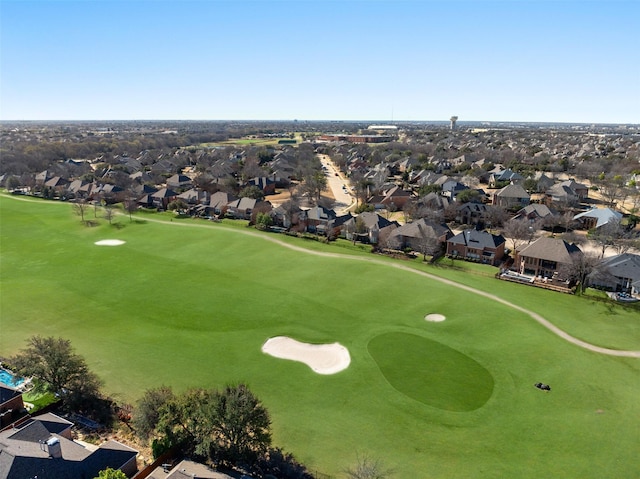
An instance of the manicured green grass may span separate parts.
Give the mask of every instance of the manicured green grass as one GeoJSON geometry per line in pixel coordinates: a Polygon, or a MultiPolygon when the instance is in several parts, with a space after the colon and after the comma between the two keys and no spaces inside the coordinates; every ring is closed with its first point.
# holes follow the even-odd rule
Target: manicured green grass
{"type": "Polygon", "coordinates": [[[29,412],[32,414],[34,414],[45,407],[56,402],[58,400],[53,393],[47,392],[28,392],[23,394],[23,401],[33,404],[33,408],[29,412]]]}
{"type": "Polygon", "coordinates": [[[394,388],[412,398],[430,406],[452,411],[471,411],[483,406],[492,394],[494,382],[489,372],[468,356],[464,355],[445,345],[417,335],[398,332],[390,332],[378,336],[372,339],[367,347],[385,377],[394,388]]]}
{"type": "MultiPolygon", "coordinates": [[[[16,353],[33,334],[67,337],[104,381],[106,390],[120,400],[133,402],[148,388],[168,384],[179,390],[191,387],[220,387],[227,383],[246,381],[272,413],[275,442],[314,469],[337,477],[363,453],[383,460],[400,478],[535,477],[597,478],[639,476],[640,468],[637,462],[640,360],[605,356],[574,346],[548,331],[523,312],[425,277],[384,264],[399,264],[367,253],[225,225],[144,215],[144,222],[130,222],[124,215],[115,219],[119,226],[84,227],[67,204],[22,201],[0,196],[0,356],[16,353]],[[349,369],[332,376],[315,375],[306,365],[265,356],[259,349],[266,339],[277,334],[315,343],[339,342],[348,348],[352,359],[349,369]],[[452,364],[438,364],[441,376],[452,375],[447,384],[433,386],[442,393],[418,401],[410,392],[413,360],[424,361],[420,348],[434,346],[433,360],[452,364]],[[326,257],[286,248],[272,240],[317,252],[339,253],[340,257],[326,257]],[[94,246],[95,240],[120,239],[127,242],[119,247],[94,246]],[[442,313],[448,318],[440,324],[423,320],[426,313],[442,313]],[[532,385],[540,381],[552,385],[552,393],[543,393],[532,385]],[[443,395],[458,394],[450,403],[443,395]]],[[[455,269],[425,265],[415,262],[399,262],[489,292],[539,313],[572,334],[596,344],[621,349],[640,349],[638,315],[616,306],[612,315],[602,303],[499,281],[475,268],[455,269]]]]}

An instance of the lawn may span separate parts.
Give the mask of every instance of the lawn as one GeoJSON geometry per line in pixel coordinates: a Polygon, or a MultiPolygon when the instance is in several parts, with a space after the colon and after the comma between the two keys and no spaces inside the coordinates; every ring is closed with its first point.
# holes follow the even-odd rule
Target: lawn
{"type": "MultiPolygon", "coordinates": [[[[227,383],[247,382],[271,411],[275,441],[313,469],[337,477],[362,454],[383,460],[400,478],[537,477],[541,475],[568,478],[638,477],[640,470],[636,458],[640,435],[635,419],[640,413],[640,359],[611,357],[586,351],[557,337],[526,314],[492,300],[389,265],[386,259],[340,247],[191,220],[170,221],[162,216],[146,215],[131,224],[126,216],[116,218],[119,226],[84,227],[67,204],[20,201],[0,196],[1,296],[0,355],[14,354],[32,334],[68,337],[105,383],[105,390],[121,401],[135,402],[145,389],[165,384],[180,390],[191,387],[220,387],[227,383]],[[349,369],[332,376],[316,375],[304,364],[277,359],[260,352],[263,341],[277,334],[313,343],[339,342],[349,349],[352,361],[349,369]],[[284,247],[265,238],[317,252],[338,253],[330,258],[284,247]],[[127,242],[119,247],[95,246],[94,241],[117,238],[127,242]],[[439,324],[423,320],[426,313],[443,313],[447,319],[439,324]],[[534,382],[551,384],[550,394],[534,388],[534,382]]],[[[424,266],[412,261],[400,263],[494,294],[535,311],[577,337],[602,346],[621,349],[640,349],[637,312],[617,307],[611,310],[593,301],[498,281],[476,269],[424,266]]]]}

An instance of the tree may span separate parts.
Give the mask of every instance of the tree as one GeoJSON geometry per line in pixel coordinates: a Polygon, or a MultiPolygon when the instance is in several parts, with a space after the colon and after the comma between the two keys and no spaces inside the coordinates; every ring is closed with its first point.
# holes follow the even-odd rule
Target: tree
{"type": "Polygon", "coordinates": [[[120,470],[113,469],[108,467],[107,469],[100,471],[97,477],[93,479],[128,479],[126,475],[120,470]]]}
{"type": "Polygon", "coordinates": [[[371,459],[368,455],[359,456],[358,454],[355,466],[344,471],[349,479],[387,479],[393,475],[393,471],[385,467],[382,461],[371,459]]]}
{"type": "Polygon", "coordinates": [[[588,284],[587,279],[596,269],[600,259],[596,254],[577,252],[571,254],[571,261],[562,265],[559,269],[559,276],[579,285],[581,294],[585,291],[588,284]]]}
{"type": "Polygon", "coordinates": [[[123,204],[125,211],[129,214],[130,222],[132,221],[132,213],[133,213],[138,210],[138,206],[136,198],[132,196],[126,198],[123,204]]]}
{"type": "Polygon", "coordinates": [[[157,388],[146,390],[143,396],[138,401],[133,414],[132,425],[137,434],[144,439],[148,439],[159,424],[162,408],[176,398],[171,388],[172,387],[162,386],[157,388]]]}
{"type": "Polygon", "coordinates": [[[10,175],[6,178],[5,183],[5,187],[8,191],[12,191],[20,187],[20,181],[16,176],[10,175]]]}
{"type": "Polygon", "coordinates": [[[148,391],[138,405],[139,409],[134,419],[134,426],[140,427],[140,434],[149,438],[155,431],[164,447],[179,446],[184,454],[193,454],[232,466],[239,464],[251,464],[262,454],[266,452],[271,443],[270,420],[267,410],[247,386],[242,384],[237,386],[227,386],[223,391],[198,389],[193,389],[175,397],[169,388],[148,391]]]}
{"type": "Polygon", "coordinates": [[[303,179],[304,180],[303,187],[304,191],[308,193],[310,197],[315,199],[317,203],[320,200],[321,194],[323,190],[327,187],[327,179],[323,171],[317,170],[312,172],[305,175],[303,179]]]}
{"type": "Polygon", "coordinates": [[[256,227],[261,230],[268,230],[271,225],[273,224],[273,220],[269,213],[261,212],[260,211],[257,215],[255,223],[256,223],[256,227]]]}
{"type": "Polygon", "coordinates": [[[423,261],[426,261],[427,254],[434,256],[441,250],[442,246],[438,238],[434,236],[432,229],[427,229],[422,221],[417,223],[417,224],[420,235],[419,237],[418,244],[420,252],[423,254],[423,261]]]}
{"type": "Polygon", "coordinates": [[[85,200],[77,200],[77,201],[73,203],[73,207],[74,213],[81,217],[81,221],[83,222],[85,221],[84,216],[87,211],[89,207],[85,200]]]}
{"type": "Polygon", "coordinates": [[[508,217],[508,213],[503,207],[499,206],[491,205],[493,206],[488,206],[483,215],[483,218],[488,228],[497,228],[501,226],[508,217]]]}
{"type": "Polygon", "coordinates": [[[116,214],[115,210],[112,205],[108,203],[104,205],[104,218],[110,223],[108,224],[112,224],[112,221],[116,214]]]}
{"type": "Polygon", "coordinates": [[[181,199],[176,199],[172,201],[167,205],[167,209],[171,211],[176,211],[177,213],[181,213],[187,209],[187,204],[181,199]]]}
{"type": "Polygon", "coordinates": [[[456,197],[456,201],[462,204],[462,203],[473,202],[478,200],[480,196],[480,191],[473,189],[465,189],[459,193],[456,197]]]}
{"type": "Polygon", "coordinates": [[[270,418],[266,409],[246,385],[242,384],[236,386],[227,386],[223,391],[215,393],[212,411],[213,452],[217,458],[230,464],[236,464],[240,462],[250,463],[256,460],[259,454],[265,452],[271,443],[270,418]]]}
{"type": "Polygon", "coordinates": [[[258,200],[264,200],[264,192],[258,186],[252,185],[244,188],[240,191],[239,196],[244,197],[250,198],[258,200]]]}
{"type": "Polygon", "coordinates": [[[32,336],[27,342],[27,347],[10,360],[15,368],[16,372],[22,376],[32,376],[40,380],[43,385],[50,391],[63,396],[78,388],[82,388],[83,383],[95,381],[96,377],[89,369],[83,357],[74,352],[69,340],[51,337],[32,336]]]}
{"type": "Polygon", "coordinates": [[[615,247],[617,244],[621,244],[625,238],[626,234],[624,228],[619,221],[612,219],[605,224],[595,229],[589,238],[596,243],[601,249],[601,253],[600,258],[604,257],[606,250],[611,247],[615,247]]]}
{"type": "Polygon", "coordinates": [[[538,228],[538,223],[531,223],[527,220],[512,219],[504,223],[503,230],[503,235],[511,240],[513,246],[512,250],[514,251],[524,242],[530,243],[534,236],[538,228]]]}

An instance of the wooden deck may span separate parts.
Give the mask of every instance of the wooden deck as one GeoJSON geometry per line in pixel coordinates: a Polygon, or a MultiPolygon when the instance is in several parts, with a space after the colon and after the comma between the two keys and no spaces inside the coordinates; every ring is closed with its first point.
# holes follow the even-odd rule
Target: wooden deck
{"type": "Polygon", "coordinates": [[[536,287],[555,291],[569,294],[573,294],[574,290],[570,288],[563,282],[558,281],[550,280],[545,281],[541,279],[533,278],[530,280],[526,280],[519,276],[519,277],[502,274],[495,275],[499,279],[503,280],[536,287]]]}

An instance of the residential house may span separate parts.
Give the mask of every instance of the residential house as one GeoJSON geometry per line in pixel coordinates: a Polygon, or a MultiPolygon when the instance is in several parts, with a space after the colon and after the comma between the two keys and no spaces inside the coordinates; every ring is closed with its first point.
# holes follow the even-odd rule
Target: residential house
{"type": "Polygon", "coordinates": [[[89,192],[91,185],[91,183],[84,181],[80,179],[72,180],[67,187],[67,191],[69,195],[76,198],[85,199],[89,196],[89,192]]]}
{"type": "Polygon", "coordinates": [[[35,175],[35,184],[38,186],[44,186],[46,182],[50,180],[53,176],[48,170],[45,170],[35,175]]]}
{"type": "Polygon", "coordinates": [[[21,392],[13,388],[0,384],[0,430],[3,430],[27,414],[24,405],[21,392]]]}
{"type": "Polygon", "coordinates": [[[599,228],[607,224],[612,223],[619,222],[623,217],[622,213],[612,210],[609,208],[594,208],[590,210],[576,215],[572,219],[579,222],[581,228],[587,230],[599,228]]]}
{"type": "Polygon", "coordinates": [[[393,230],[389,235],[387,242],[389,248],[399,250],[410,248],[417,251],[420,251],[424,242],[425,238],[435,238],[443,245],[447,240],[453,236],[453,233],[445,223],[439,223],[423,218],[413,222],[402,225],[393,230]]]}
{"type": "Polygon", "coordinates": [[[520,184],[509,184],[495,193],[493,197],[493,204],[507,209],[516,208],[521,208],[529,204],[530,200],[530,196],[520,184]]]}
{"type": "Polygon", "coordinates": [[[591,273],[589,277],[589,284],[592,286],[618,292],[622,292],[636,294],[640,294],[640,255],[626,253],[603,259],[598,266],[596,270],[591,273]]]}
{"type": "Polygon", "coordinates": [[[154,207],[166,210],[169,204],[177,198],[178,194],[174,191],[167,188],[163,188],[149,195],[154,207]]]}
{"type": "Polygon", "coordinates": [[[56,193],[60,194],[66,191],[69,184],[69,181],[59,176],[55,176],[44,183],[45,187],[51,188],[56,191],[56,193]]]}
{"type": "Polygon", "coordinates": [[[507,182],[512,183],[521,183],[524,179],[522,175],[509,169],[504,170],[492,173],[489,177],[489,187],[494,188],[496,184],[507,182]]]}
{"type": "Polygon", "coordinates": [[[128,477],[133,476],[137,470],[136,461],[137,451],[114,440],[110,440],[97,447],[89,447],[73,440],[71,430],[73,423],[51,413],[47,413],[32,418],[10,429],[0,432],[0,476],[4,479],[90,479],[98,476],[99,472],[109,467],[121,471],[128,477]]]}
{"type": "Polygon", "coordinates": [[[555,184],[555,181],[543,172],[536,172],[531,179],[536,182],[535,192],[545,192],[555,184]]]}
{"type": "Polygon", "coordinates": [[[299,224],[301,214],[303,214],[303,210],[294,204],[289,205],[291,206],[286,206],[280,205],[270,211],[274,226],[282,227],[288,229],[295,225],[299,224]]]}
{"type": "Polygon", "coordinates": [[[363,212],[356,217],[352,217],[343,224],[343,230],[347,239],[352,240],[356,239],[373,244],[377,244],[379,231],[384,228],[389,226],[394,223],[399,226],[396,222],[392,222],[374,212],[363,212]],[[362,231],[358,231],[358,229],[362,229],[362,231]]]}
{"type": "Polygon", "coordinates": [[[259,201],[253,198],[243,197],[242,198],[232,201],[227,204],[227,215],[235,219],[250,219],[252,211],[255,209],[259,201]]]}
{"type": "Polygon", "coordinates": [[[330,228],[330,223],[334,221],[337,216],[334,210],[332,210],[318,205],[304,211],[300,216],[301,221],[303,222],[307,231],[312,232],[324,233],[329,226],[330,228]]]}
{"type": "Polygon", "coordinates": [[[255,177],[247,182],[245,186],[254,186],[260,189],[264,195],[270,195],[275,194],[276,184],[276,180],[266,177],[255,177]]]}
{"type": "Polygon", "coordinates": [[[533,223],[539,221],[544,220],[553,216],[554,214],[545,204],[532,203],[523,208],[517,212],[513,219],[530,221],[528,222],[533,223]]]}
{"type": "Polygon", "coordinates": [[[467,202],[456,208],[456,221],[461,224],[472,225],[482,224],[490,207],[482,203],[472,202],[467,202]]]}
{"type": "Polygon", "coordinates": [[[209,202],[209,209],[208,214],[223,215],[227,213],[228,206],[229,204],[238,200],[238,198],[228,193],[221,191],[219,191],[211,195],[209,202]]]}
{"type": "Polygon", "coordinates": [[[588,193],[589,189],[586,185],[579,183],[572,179],[559,183],[561,186],[570,188],[574,192],[578,199],[578,200],[582,202],[588,199],[588,193]]]}
{"type": "Polygon", "coordinates": [[[147,476],[147,479],[233,479],[233,477],[212,469],[205,465],[188,460],[182,460],[176,466],[171,466],[166,464],[158,467],[147,476]]]}
{"type": "Polygon", "coordinates": [[[131,180],[139,184],[142,184],[151,182],[152,180],[151,176],[147,173],[143,171],[137,171],[135,172],[130,174],[129,177],[131,180]]]}
{"type": "Polygon", "coordinates": [[[574,190],[568,186],[558,183],[557,183],[545,191],[545,200],[548,205],[555,205],[559,207],[567,207],[576,206],[579,204],[580,198],[574,190]]]}
{"type": "Polygon", "coordinates": [[[209,201],[209,194],[205,191],[194,188],[192,188],[178,195],[177,198],[181,200],[190,205],[196,205],[210,202],[209,201]]]}
{"type": "Polygon", "coordinates": [[[560,272],[565,265],[570,265],[573,261],[573,254],[583,254],[579,247],[575,245],[558,238],[541,237],[534,242],[516,249],[513,268],[521,274],[533,276],[541,276],[547,278],[552,278],[560,272]]]}
{"type": "Polygon", "coordinates": [[[419,211],[420,208],[429,208],[435,210],[443,210],[447,208],[452,202],[449,198],[434,192],[431,192],[420,198],[416,200],[416,207],[419,211]]]}
{"type": "Polygon", "coordinates": [[[447,240],[447,247],[446,252],[447,256],[485,263],[495,266],[499,265],[504,256],[506,239],[501,235],[494,235],[486,231],[481,231],[474,229],[468,229],[458,234],[447,240]]]}
{"type": "Polygon", "coordinates": [[[193,187],[193,183],[191,179],[187,176],[182,174],[175,174],[166,180],[167,187],[176,191],[184,191],[188,189],[193,187]]]}
{"type": "Polygon", "coordinates": [[[372,204],[376,209],[393,208],[400,210],[404,207],[407,202],[411,197],[412,193],[409,191],[404,190],[399,186],[393,186],[385,190],[384,189],[380,195],[376,195],[370,198],[366,203],[372,204]]]}
{"type": "Polygon", "coordinates": [[[455,180],[449,180],[442,184],[442,189],[441,194],[446,197],[453,201],[455,201],[457,195],[461,192],[465,190],[469,189],[469,187],[455,180]]]}

